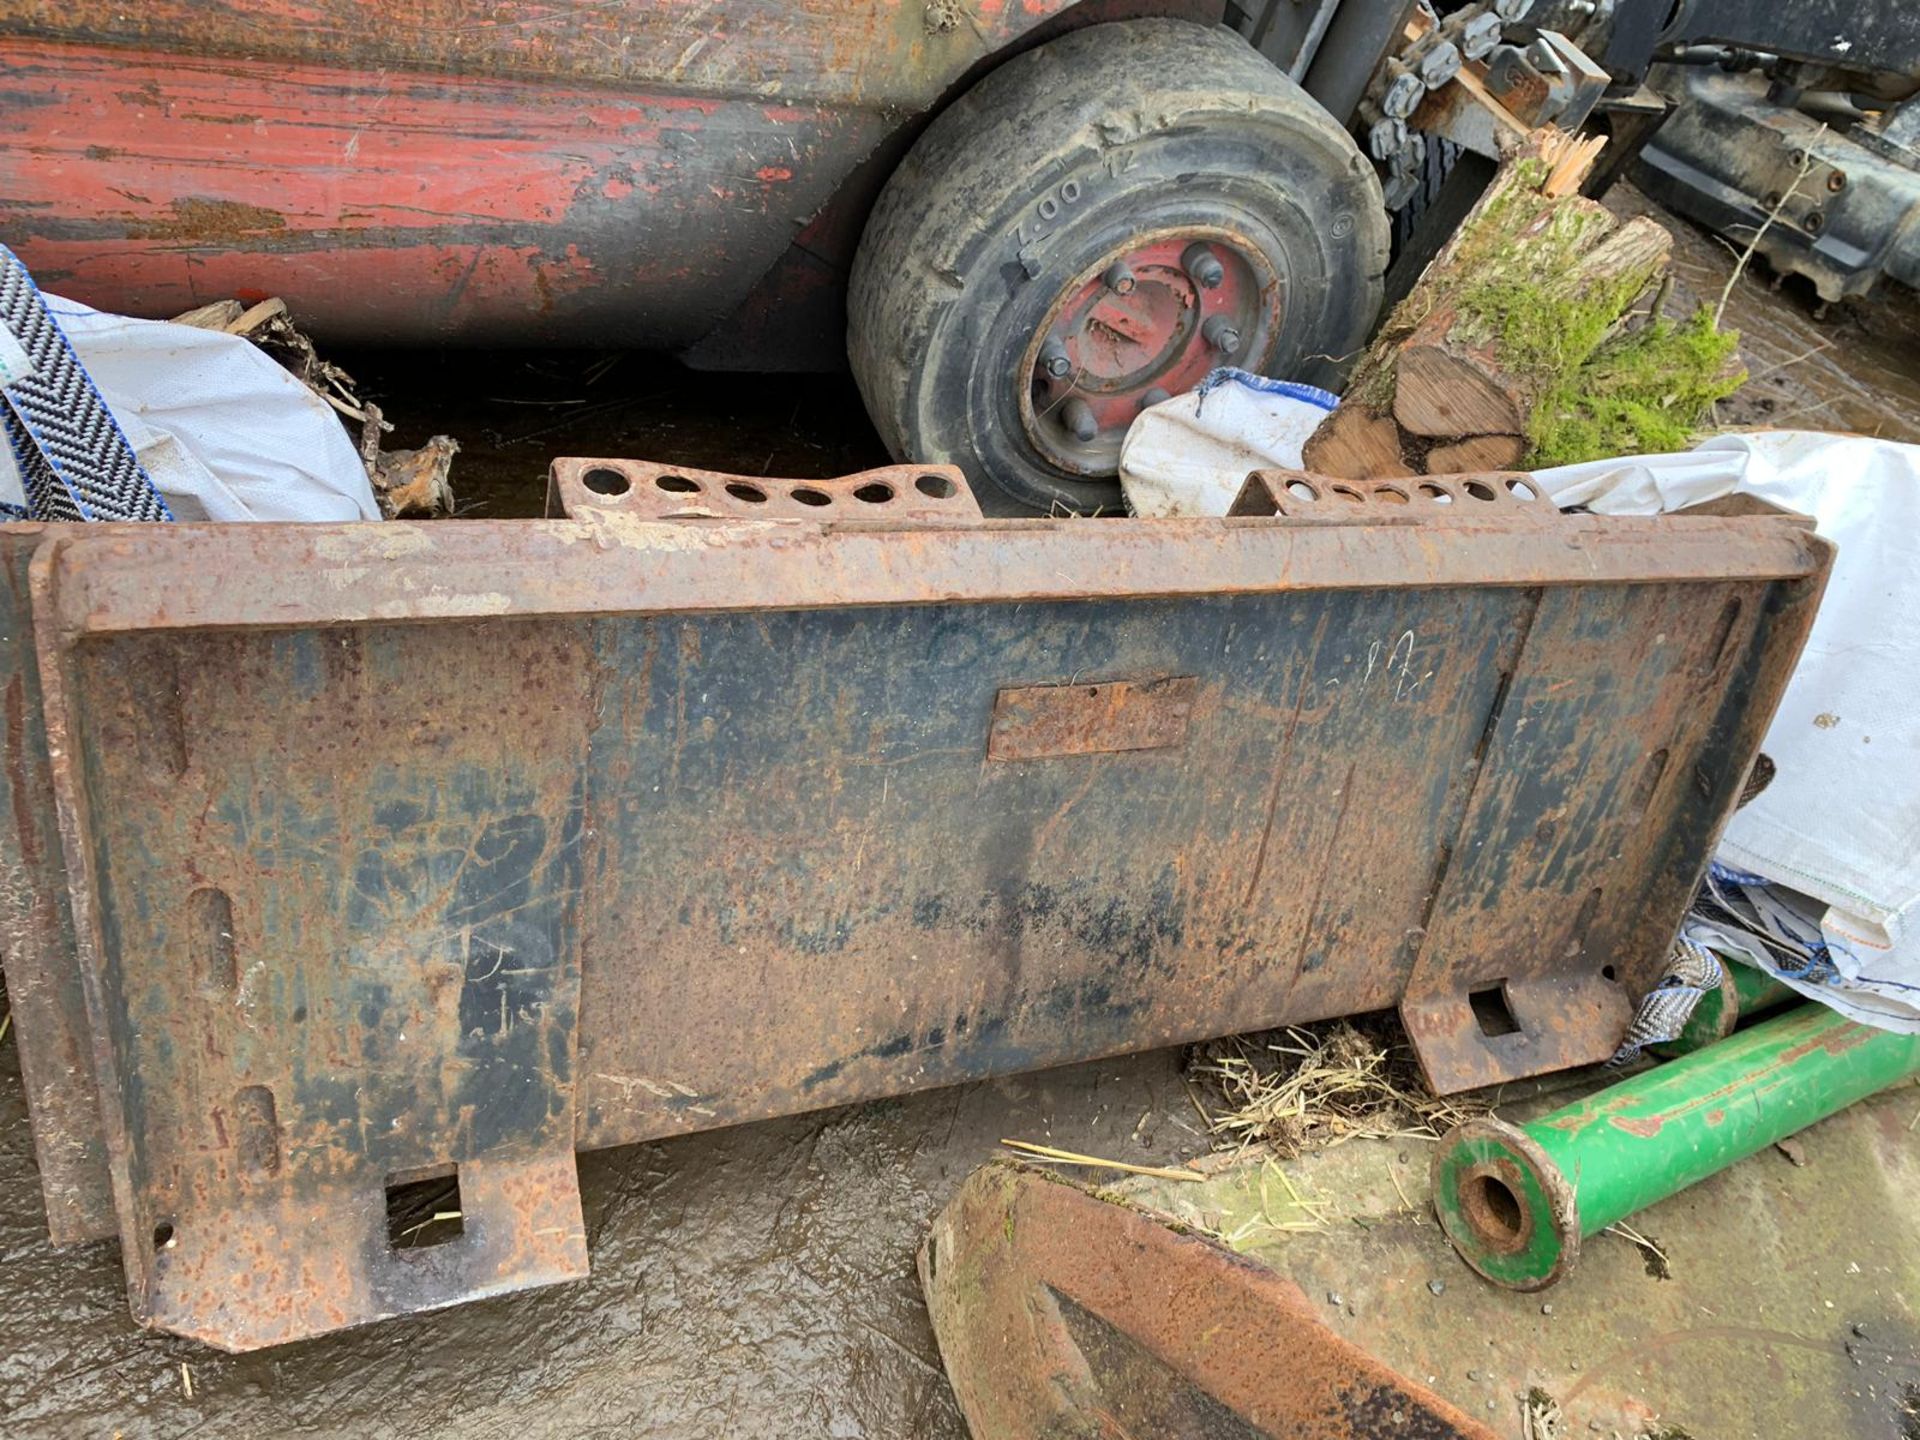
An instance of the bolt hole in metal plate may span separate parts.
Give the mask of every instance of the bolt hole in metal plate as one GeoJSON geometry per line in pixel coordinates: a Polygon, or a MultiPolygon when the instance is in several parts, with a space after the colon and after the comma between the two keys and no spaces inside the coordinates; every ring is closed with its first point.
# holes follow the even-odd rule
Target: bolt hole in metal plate
{"type": "Polygon", "coordinates": [[[833,479],[805,480],[735,475],[621,459],[565,458],[554,461],[549,473],[548,517],[577,517],[597,513],[660,520],[743,518],[781,520],[881,522],[978,519],[981,513],[962,474],[956,467],[890,466],[833,479]]]}
{"type": "Polygon", "coordinates": [[[1527,475],[1501,473],[1416,477],[1391,482],[1339,483],[1288,468],[1252,471],[1228,512],[1231,518],[1283,517],[1291,522],[1313,524],[1432,524],[1469,525],[1492,522],[1507,526],[1517,521],[1550,525],[1561,519],[1559,510],[1538,500],[1538,493],[1527,475]]]}

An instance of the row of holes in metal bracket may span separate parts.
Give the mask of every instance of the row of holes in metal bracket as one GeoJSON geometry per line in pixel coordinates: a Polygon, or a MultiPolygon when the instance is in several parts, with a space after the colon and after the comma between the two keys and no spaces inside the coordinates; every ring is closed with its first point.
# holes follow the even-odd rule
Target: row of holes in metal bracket
{"type": "MultiPolygon", "coordinates": [[[[1431,480],[1410,480],[1404,483],[1370,482],[1364,491],[1356,485],[1330,481],[1325,486],[1328,496],[1350,503],[1368,503],[1370,499],[1389,504],[1406,505],[1415,498],[1435,504],[1444,505],[1455,503],[1458,493],[1482,502],[1494,502],[1500,498],[1495,484],[1502,485],[1514,499],[1525,502],[1538,499],[1538,491],[1524,477],[1511,476],[1444,484],[1431,480]]],[[[1285,485],[1286,494],[1295,499],[1312,502],[1323,498],[1319,487],[1305,479],[1291,479],[1285,485]]]]}
{"type": "MultiPolygon", "coordinates": [[[[782,495],[804,506],[825,507],[834,503],[834,494],[818,485],[802,483],[777,486],[761,481],[727,480],[722,487],[731,498],[749,504],[765,503],[773,495],[782,495]]],[[[625,473],[606,467],[593,467],[583,473],[582,482],[591,492],[612,498],[626,495],[633,485],[625,473]]],[[[914,488],[922,495],[935,501],[955,498],[959,489],[950,478],[929,472],[915,477],[914,488]]],[[[674,473],[662,473],[650,482],[662,492],[678,495],[706,494],[707,485],[697,479],[674,473]]],[[[877,506],[895,500],[897,493],[892,483],[875,479],[852,489],[854,499],[877,506]]]]}

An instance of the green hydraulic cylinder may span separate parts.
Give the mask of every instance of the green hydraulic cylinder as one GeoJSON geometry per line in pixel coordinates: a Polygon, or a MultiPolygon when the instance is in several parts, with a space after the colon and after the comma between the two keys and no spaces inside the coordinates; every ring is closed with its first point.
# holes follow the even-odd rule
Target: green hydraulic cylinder
{"type": "Polygon", "coordinates": [[[1441,1144],[1432,1169],[1435,1210],[1448,1237],[1471,1266],[1496,1284],[1521,1291],[1544,1289],[1576,1264],[1581,1240],[1882,1089],[1920,1072],[1920,1039],[1851,1022],[1825,1006],[1810,1003],[1628,1079],[1522,1127],[1487,1117],[1458,1126],[1441,1144]]]}
{"type": "Polygon", "coordinates": [[[1779,1009],[1799,998],[1799,992],[1757,968],[1715,957],[1721,971],[1721,985],[1704,993],[1680,1034],[1671,1041],[1651,1046],[1654,1053],[1666,1058],[1687,1054],[1727,1038],[1737,1027],[1765,1013],[1779,1009]]]}

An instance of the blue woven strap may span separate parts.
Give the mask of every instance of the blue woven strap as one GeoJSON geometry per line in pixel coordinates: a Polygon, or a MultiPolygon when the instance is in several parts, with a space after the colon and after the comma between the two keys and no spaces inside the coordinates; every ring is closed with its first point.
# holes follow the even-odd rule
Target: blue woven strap
{"type": "Polygon", "coordinates": [[[72,521],[167,521],[173,517],[51,314],[28,271],[9,248],[0,245],[0,421],[20,473],[27,507],[5,506],[6,511],[21,518],[72,521]]]}

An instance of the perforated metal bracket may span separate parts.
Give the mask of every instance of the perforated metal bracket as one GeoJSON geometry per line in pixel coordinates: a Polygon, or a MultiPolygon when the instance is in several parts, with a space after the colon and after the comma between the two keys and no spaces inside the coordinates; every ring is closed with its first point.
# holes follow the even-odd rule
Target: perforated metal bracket
{"type": "Polygon", "coordinates": [[[889,466],[831,479],[790,479],[737,475],[626,459],[559,458],[550,466],[548,518],[579,518],[592,514],[613,514],[660,520],[730,519],[807,521],[815,523],[916,521],[980,519],[981,513],[961,470],[949,465],[889,466]]]}
{"type": "Polygon", "coordinates": [[[1482,474],[1398,477],[1374,480],[1336,479],[1294,469],[1276,468],[1251,471],[1228,512],[1231,518],[1283,517],[1294,522],[1341,524],[1410,524],[1537,521],[1550,524],[1560,519],[1559,511],[1542,496],[1529,475],[1521,472],[1489,472],[1482,474]]]}

